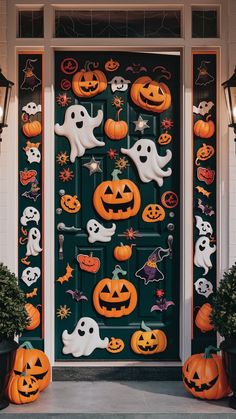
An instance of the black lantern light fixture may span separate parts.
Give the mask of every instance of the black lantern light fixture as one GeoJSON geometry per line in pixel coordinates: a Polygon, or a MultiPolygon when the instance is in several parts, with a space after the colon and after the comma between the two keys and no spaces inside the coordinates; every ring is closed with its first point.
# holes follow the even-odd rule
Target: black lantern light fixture
{"type": "Polygon", "coordinates": [[[4,127],[7,127],[7,119],[9,104],[10,102],[11,90],[14,84],[14,83],[6,79],[2,72],[0,68],[0,143],[2,140],[1,135],[4,127]]]}
{"type": "Polygon", "coordinates": [[[228,80],[223,83],[222,84],[222,85],[224,89],[226,103],[228,112],[229,120],[229,127],[233,127],[235,136],[234,140],[236,144],[236,66],[234,72],[234,73],[228,80]]]}

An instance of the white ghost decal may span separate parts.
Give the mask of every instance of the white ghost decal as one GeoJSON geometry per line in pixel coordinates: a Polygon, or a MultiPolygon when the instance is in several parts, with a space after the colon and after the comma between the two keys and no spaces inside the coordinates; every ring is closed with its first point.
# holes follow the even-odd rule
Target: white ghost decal
{"type": "Polygon", "coordinates": [[[113,94],[116,91],[126,91],[128,89],[128,85],[132,82],[129,80],[124,79],[122,76],[114,76],[112,80],[107,83],[111,85],[111,90],[113,94]]]}
{"type": "Polygon", "coordinates": [[[211,101],[207,102],[205,101],[203,101],[199,103],[198,107],[194,106],[193,107],[193,113],[202,115],[203,116],[208,113],[209,113],[211,109],[214,105],[215,104],[211,101]]]}
{"type": "Polygon", "coordinates": [[[204,275],[203,273],[204,277],[212,267],[212,264],[210,258],[211,254],[212,254],[216,251],[216,247],[214,244],[211,248],[210,243],[210,239],[205,236],[201,236],[203,237],[199,237],[195,244],[195,249],[194,262],[195,266],[199,267],[204,269],[204,275]]]}
{"type": "Polygon", "coordinates": [[[55,124],[55,133],[60,136],[65,136],[70,143],[71,148],[70,157],[71,162],[74,163],[76,157],[80,157],[84,155],[86,149],[90,149],[96,147],[101,147],[105,145],[105,143],[101,141],[97,140],[93,133],[94,128],[99,126],[103,119],[103,111],[99,110],[96,117],[91,117],[84,106],[80,105],[72,105],[66,110],[65,117],[63,125],[55,124]]]}
{"type": "Polygon", "coordinates": [[[115,234],[116,227],[117,226],[113,223],[111,228],[105,228],[104,226],[94,219],[90,219],[87,223],[87,226],[86,226],[89,237],[88,236],[88,240],[91,244],[97,241],[102,242],[107,242],[111,241],[111,237],[115,234]]]}
{"type": "Polygon", "coordinates": [[[207,298],[209,297],[209,295],[213,293],[213,287],[212,283],[205,278],[199,278],[195,283],[195,288],[197,293],[207,298]]]}
{"type": "Polygon", "coordinates": [[[41,234],[38,228],[32,228],[29,230],[27,246],[26,256],[37,256],[42,250],[39,243],[41,238],[41,234]]]}
{"type": "Polygon", "coordinates": [[[35,147],[30,147],[30,148],[26,150],[27,159],[30,164],[35,162],[36,163],[40,163],[41,159],[41,153],[39,149],[35,147]]]}
{"type": "Polygon", "coordinates": [[[89,317],[82,317],[78,322],[73,332],[70,335],[67,330],[64,330],[62,334],[62,339],[64,346],[62,350],[63,354],[71,354],[75,357],[88,356],[97,348],[104,349],[108,346],[109,340],[106,336],[102,341],[99,334],[99,327],[95,320],[89,317]]]}
{"type": "Polygon", "coordinates": [[[29,115],[35,115],[37,113],[41,112],[41,105],[35,105],[37,104],[33,102],[29,102],[28,104],[22,107],[22,111],[26,112],[29,115]]]}
{"type": "Polygon", "coordinates": [[[40,214],[38,210],[34,207],[32,206],[30,206],[25,208],[22,215],[20,219],[20,221],[23,226],[27,226],[27,223],[31,221],[35,221],[37,225],[38,225],[40,218],[40,214]]]}
{"type": "Polygon", "coordinates": [[[24,283],[29,287],[36,282],[39,278],[41,274],[41,272],[40,268],[36,267],[27,267],[22,273],[22,274],[21,278],[24,283]]]}
{"type": "Polygon", "coordinates": [[[213,230],[211,224],[208,222],[203,220],[201,216],[195,216],[196,222],[196,226],[199,231],[199,234],[200,236],[209,234],[211,235],[213,234],[213,230]]]}
{"type": "Polygon", "coordinates": [[[129,149],[121,148],[121,152],[129,156],[133,161],[138,171],[141,180],[145,183],[155,180],[160,187],[163,185],[163,178],[170,176],[172,172],[171,168],[167,168],[167,170],[165,171],[161,169],[171,160],[172,156],[172,152],[167,148],[165,156],[160,156],[157,152],[156,146],[152,140],[146,139],[140,139],[129,149]]]}

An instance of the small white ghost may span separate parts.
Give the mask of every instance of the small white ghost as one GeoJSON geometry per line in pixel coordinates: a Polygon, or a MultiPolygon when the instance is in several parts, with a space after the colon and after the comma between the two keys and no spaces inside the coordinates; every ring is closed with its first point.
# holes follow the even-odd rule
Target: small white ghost
{"type": "Polygon", "coordinates": [[[55,133],[60,136],[65,136],[70,143],[71,148],[70,157],[70,161],[74,163],[76,157],[80,157],[84,155],[86,149],[90,149],[96,147],[101,147],[105,145],[105,143],[101,141],[97,140],[93,133],[94,128],[99,126],[103,119],[103,111],[99,109],[96,117],[91,117],[84,106],[80,105],[72,105],[66,110],[65,115],[64,123],[62,125],[56,124],[55,127],[55,133]]]}
{"type": "Polygon", "coordinates": [[[194,106],[193,107],[193,113],[202,115],[203,116],[208,113],[209,113],[211,109],[214,105],[215,104],[211,101],[207,102],[205,101],[203,101],[199,103],[198,107],[194,106]]]}
{"type": "Polygon", "coordinates": [[[212,267],[212,265],[210,257],[216,250],[216,244],[211,247],[209,238],[205,236],[201,236],[203,237],[199,237],[195,244],[195,249],[194,262],[195,266],[199,267],[204,269],[204,275],[203,273],[204,277],[212,267]]]}
{"type": "Polygon", "coordinates": [[[21,278],[24,283],[29,287],[36,282],[39,278],[41,274],[41,272],[40,268],[36,267],[27,267],[22,273],[22,274],[21,278]]]}
{"type": "Polygon", "coordinates": [[[35,147],[31,147],[26,151],[27,159],[30,164],[35,162],[36,163],[40,163],[41,159],[41,153],[39,149],[35,147]]]}
{"type": "Polygon", "coordinates": [[[203,221],[202,217],[197,215],[195,216],[196,222],[196,226],[199,232],[199,236],[210,234],[211,236],[213,233],[213,229],[210,223],[206,221],[203,221]]]}
{"type": "Polygon", "coordinates": [[[27,246],[26,256],[37,256],[42,250],[42,248],[40,246],[41,233],[40,233],[39,229],[34,227],[29,230],[27,246]]]}
{"type": "Polygon", "coordinates": [[[99,328],[97,322],[93,319],[89,317],[82,317],[78,322],[73,332],[70,335],[67,330],[64,330],[62,334],[62,339],[64,346],[62,350],[63,354],[71,354],[77,358],[83,356],[89,356],[96,348],[104,349],[108,346],[109,340],[106,336],[104,339],[100,339],[99,328]]]}
{"type": "Polygon", "coordinates": [[[28,104],[22,107],[22,111],[26,112],[29,115],[35,115],[37,113],[41,112],[41,104],[37,105],[37,104],[33,102],[29,102],[28,104]]]}
{"type": "Polygon", "coordinates": [[[37,225],[38,225],[40,218],[40,214],[38,210],[34,207],[32,206],[30,206],[25,208],[22,215],[20,219],[20,221],[23,226],[27,226],[27,223],[31,221],[35,221],[37,225]]]}
{"type": "Polygon", "coordinates": [[[172,172],[171,168],[167,168],[167,170],[165,171],[161,169],[171,160],[172,156],[172,152],[167,148],[165,156],[160,156],[157,152],[155,144],[152,140],[146,139],[140,139],[129,149],[121,148],[121,152],[129,156],[133,161],[138,171],[140,179],[145,183],[147,183],[153,180],[161,187],[163,184],[163,178],[170,176],[172,172]]]}
{"type": "Polygon", "coordinates": [[[196,292],[201,295],[207,298],[213,293],[213,287],[212,283],[205,278],[200,278],[194,283],[196,291],[196,292]]]}
{"type": "Polygon", "coordinates": [[[88,241],[91,243],[95,243],[96,241],[103,242],[109,242],[111,241],[111,237],[115,234],[116,229],[116,225],[113,223],[111,228],[106,228],[96,220],[95,219],[91,219],[87,222],[87,226],[86,226],[89,237],[88,236],[88,241]]]}
{"type": "Polygon", "coordinates": [[[111,85],[111,90],[113,94],[116,91],[126,91],[128,89],[128,85],[132,82],[129,80],[124,79],[122,76],[114,76],[112,80],[107,83],[111,85]]]}

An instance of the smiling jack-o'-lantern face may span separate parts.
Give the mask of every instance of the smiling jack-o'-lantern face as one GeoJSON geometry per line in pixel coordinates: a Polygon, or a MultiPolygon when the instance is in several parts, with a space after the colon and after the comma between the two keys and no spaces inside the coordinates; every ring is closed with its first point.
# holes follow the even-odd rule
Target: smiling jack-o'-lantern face
{"type": "Polygon", "coordinates": [[[163,221],[165,217],[165,212],[164,208],[157,204],[148,204],[144,209],[142,215],[142,217],[143,221],[148,222],[154,222],[163,221]]]}
{"type": "Polygon", "coordinates": [[[66,212],[71,213],[76,213],[80,210],[81,206],[81,205],[76,195],[73,196],[66,194],[61,197],[61,206],[66,212]]]}
{"type": "Polygon", "coordinates": [[[104,91],[107,87],[107,80],[105,75],[102,71],[95,69],[91,70],[90,67],[92,64],[94,68],[96,68],[94,63],[88,62],[85,64],[85,68],[78,72],[73,76],[72,83],[72,89],[75,95],[82,97],[93,97],[98,94],[104,91]]]}
{"type": "Polygon", "coordinates": [[[108,345],[106,349],[107,349],[108,352],[113,353],[117,353],[121,352],[124,348],[124,343],[122,339],[111,337],[108,345]]]}
{"type": "Polygon", "coordinates": [[[214,181],[215,175],[215,171],[208,168],[200,167],[198,167],[197,172],[197,176],[199,180],[204,182],[208,185],[212,184],[214,181]]]}
{"type": "Polygon", "coordinates": [[[166,145],[170,143],[172,139],[172,137],[168,132],[164,132],[166,133],[163,133],[159,136],[158,141],[159,144],[162,145],[166,145]]]}
{"type": "Polygon", "coordinates": [[[114,61],[111,57],[111,59],[107,61],[105,65],[105,69],[110,72],[116,71],[120,66],[119,62],[115,60],[114,61]]]}
{"type": "Polygon", "coordinates": [[[22,374],[20,376],[16,376],[12,375],[10,378],[6,391],[7,396],[12,403],[19,404],[23,404],[32,402],[36,400],[39,396],[39,385],[37,379],[30,375],[22,374]]]}
{"type": "Polygon", "coordinates": [[[159,329],[153,330],[146,326],[143,321],[141,326],[143,330],[139,330],[133,333],[131,340],[131,347],[133,351],[137,354],[147,355],[151,355],[157,353],[162,352],[166,349],[167,343],[167,339],[165,333],[159,329]]]}
{"type": "Polygon", "coordinates": [[[195,162],[195,163],[198,167],[200,165],[199,160],[201,161],[205,161],[209,159],[214,155],[215,151],[213,146],[203,143],[203,144],[197,151],[197,156],[195,162]]]}
{"type": "Polygon", "coordinates": [[[92,252],[90,255],[80,254],[77,256],[77,260],[81,269],[88,272],[93,273],[97,273],[100,267],[100,261],[97,257],[93,257],[92,252]]]}
{"type": "Polygon", "coordinates": [[[93,203],[96,210],[99,215],[106,220],[116,220],[127,219],[137,214],[140,208],[141,199],[139,191],[137,187],[131,180],[127,179],[119,179],[117,175],[122,172],[116,169],[112,173],[113,180],[109,181],[105,181],[98,185],[94,193],[93,198],[93,203]]]}

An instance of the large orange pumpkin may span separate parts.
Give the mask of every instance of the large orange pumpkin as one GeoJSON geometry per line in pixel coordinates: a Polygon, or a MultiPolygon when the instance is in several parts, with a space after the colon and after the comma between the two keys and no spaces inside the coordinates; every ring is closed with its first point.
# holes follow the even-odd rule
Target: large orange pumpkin
{"type": "Polygon", "coordinates": [[[103,181],[102,183],[98,185],[94,193],[93,198],[93,203],[95,208],[97,212],[103,219],[108,220],[120,220],[127,219],[137,214],[140,208],[141,200],[139,190],[137,186],[129,179],[119,179],[117,175],[122,173],[120,170],[116,169],[112,172],[112,180],[103,181]]]}
{"type": "Polygon", "coordinates": [[[127,135],[128,131],[128,125],[125,121],[121,120],[119,120],[119,115],[122,110],[123,109],[119,109],[117,113],[117,121],[114,120],[110,118],[106,120],[104,127],[105,134],[111,139],[114,140],[120,140],[124,138],[127,135]]]}
{"type": "Polygon", "coordinates": [[[194,127],[194,134],[197,136],[201,138],[209,138],[214,134],[215,130],[215,125],[213,121],[208,119],[212,116],[210,115],[208,115],[206,119],[206,121],[201,120],[201,119],[195,122],[194,127]]]}
{"type": "Polygon", "coordinates": [[[28,303],[26,304],[25,305],[25,309],[28,315],[29,320],[29,324],[24,328],[27,330],[33,330],[37,328],[40,324],[40,313],[38,309],[33,305],[29,303],[28,303]]]}
{"type": "Polygon", "coordinates": [[[137,302],[137,292],[135,286],[129,281],[123,278],[119,278],[119,274],[125,275],[127,272],[122,270],[119,265],[116,265],[114,270],[112,279],[108,278],[104,278],[96,284],[93,294],[93,303],[96,310],[99,314],[105,317],[112,318],[117,318],[128,315],[136,308],[137,302]]]}
{"type": "Polygon", "coordinates": [[[214,329],[214,326],[211,321],[211,316],[212,308],[210,304],[209,303],[205,303],[199,309],[195,319],[195,323],[198,328],[204,333],[210,331],[214,329]]]}
{"type": "Polygon", "coordinates": [[[171,76],[169,72],[163,67],[158,66],[153,70],[157,72],[156,79],[152,79],[151,77],[147,76],[143,76],[134,81],[132,85],[130,93],[132,101],[138,106],[145,110],[153,112],[160,113],[166,110],[170,107],[171,103],[171,95],[170,91],[168,87],[164,82],[160,82],[160,79],[163,78],[169,80],[171,76]]]}
{"type": "Polygon", "coordinates": [[[150,328],[142,321],[141,328],[143,330],[138,330],[134,332],[131,338],[131,347],[133,351],[137,354],[144,355],[151,355],[162,352],[166,349],[167,343],[167,339],[165,333],[162,331],[157,329],[153,330],[150,328]]]}
{"type": "Polygon", "coordinates": [[[31,138],[29,137],[34,137],[40,135],[42,131],[42,127],[40,122],[36,120],[35,121],[25,122],[27,123],[23,124],[22,129],[23,132],[26,137],[31,138]]]}
{"type": "Polygon", "coordinates": [[[32,344],[28,341],[23,343],[17,351],[13,368],[13,374],[18,376],[25,372],[30,375],[37,379],[39,386],[40,391],[42,391],[49,385],[51,378],[51,367],[47,355],[42,351],[38,349],[33,348],[32,344]]]}
{"type": "Polygon", "coordinates": [[[136,245],[135,244],[127,245],[123,245],[123,243],[120,243],[120,246],[116,246],[114,249],[114,257],[119,261],[125,261],[130,259],[132,255],[132,247],[136,245]]]}
{"type": "Polygon", "coordinates": [[[227,396],[231,392],[226,374],[224,370],[221,357],[211,353],[212,350],[216,350],[216,348],[209,346],[204,353],[196,354],[192,355],[186,360],[182,369],[183,379],[183,383],[186,390],[194,396],[198,398],[211,400],[216,399],[220,399],[227,396]]]}
{"type": "Polygon", "coordinates": [[[86,98],[92,97],[104,91],[107,87],[107,80],[105,74],[101,70],[97,70],[97,66],[95,63],[87,61],[85,64],[85,68],[78,72],[73,76],[72,83],[72,89],[75,95],[86,98]],[[91,64],[94,67],[91,70],[91,64]]]}
{"type": "Polygon", "coordinates": [[[39,398],[39,384],[36,378],[31,375],[27,375],[23,373],[19,375],[11,374],[5,393],[10,402],[16,404],[23,404],[32,402],[39,398]]]}

